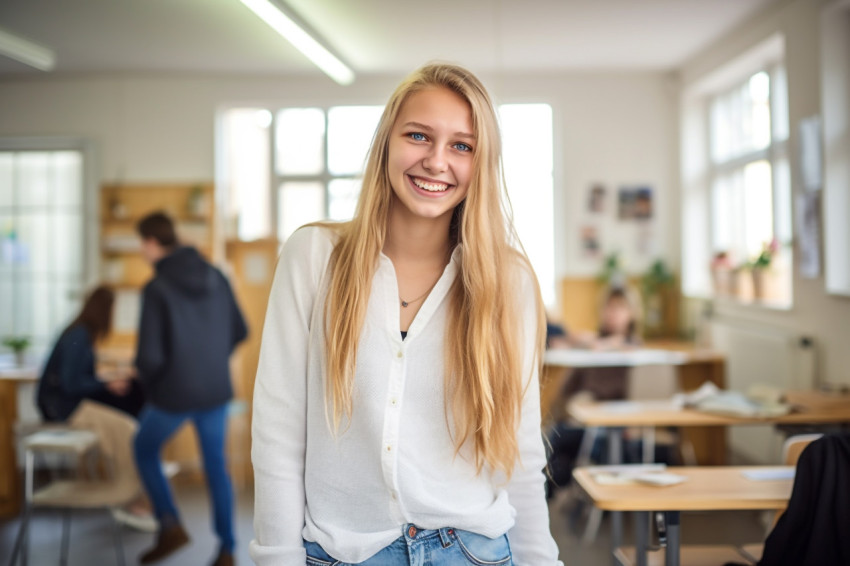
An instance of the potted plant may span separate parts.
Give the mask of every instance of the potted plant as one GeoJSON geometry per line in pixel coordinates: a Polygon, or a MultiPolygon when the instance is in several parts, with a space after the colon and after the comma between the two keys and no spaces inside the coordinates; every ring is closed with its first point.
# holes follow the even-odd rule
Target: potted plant
{"type": "Polygon", "coordinates": [[[641,288],[646,309],[645,318],[645,332],[649,335],[662,335],[665,331],[664,311],[669,307],[668,303],[673,299],[668,294],[674,282],[674,276],[662,259],[657,259],[650,268],[641,278],[641,288]]]}
{"type": "Polygon", "coordinates": [[[24,357],[26,349],[30,346],[30,339],[25,336],[7,336],[3,341],[3,345],[9,348],[14,352],[16,365],[22,367],[25,361],[24,357]]]}
{"type": "Polygon", "coordinates": [[[760,254],[751,262],[749,266],[751,270],[753,281],[753,296],[758,299],[764,298],[765,288],[765,271],[770,267],[773,257],[778,249],[778,244],[775,238],[768,243],[764,243],[760,254]]]}

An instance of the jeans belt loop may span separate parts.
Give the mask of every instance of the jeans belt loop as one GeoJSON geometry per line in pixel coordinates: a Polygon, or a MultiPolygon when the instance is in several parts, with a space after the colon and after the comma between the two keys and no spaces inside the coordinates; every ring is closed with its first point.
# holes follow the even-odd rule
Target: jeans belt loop
{"type": "Polygon", "coordinates": [[[442,547],[446,548],[450,547],[453,543],[454,529],[450,528],[442,528],[438,530],[441,541],[442,547]]]}

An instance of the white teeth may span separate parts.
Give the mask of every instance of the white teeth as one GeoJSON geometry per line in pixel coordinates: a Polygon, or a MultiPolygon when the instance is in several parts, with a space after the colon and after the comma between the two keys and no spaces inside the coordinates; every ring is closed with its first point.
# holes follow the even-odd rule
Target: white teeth
{"type": "Polygon", "coordinates": [[[449,184],[437,183],[428,183],[418,179],[412,178],[414,184],[418,187],[422,189],[426,190],[430,192],[440,192],[444,191],[448,188],[449,184]]]}

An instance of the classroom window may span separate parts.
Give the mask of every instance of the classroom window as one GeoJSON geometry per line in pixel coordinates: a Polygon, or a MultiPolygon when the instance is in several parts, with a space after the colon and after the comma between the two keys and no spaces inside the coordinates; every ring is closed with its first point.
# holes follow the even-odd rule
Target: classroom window
{"type": "MultiPolygon", "coordinates": [[[[361,186],[361,177],[368,152],[383,106],[349,106],[278,108],[233,108],[222,113],[220,124],[220,146],[223,150],[219,166],[219,177],[227,195],[228,236],[246,240],[269,237],[285,241],[299,226],[322,219],[345,220],[353,216],[361,186]]],[[[504,147],[503,154],[505,174],[518,235],[535,268],[546,304],[554,304],[553,179],[552,109],[547,104],[509,104],[499,108],[504,147]]]]}
{"type": "Polygon", "coordinates": [[[43,351],[55,337],[55,332],[68,322],[80,305],[80,293],[84,276],[84,213],[83,152],[74,150],[52,151],[0,151],[0,314],[0,336],[19,335],[30,337],[35,352],[43,351]]]}
{"type": "Polygon", "coordinates": [[[787,151],[788,120],[784,69],[780,64],[754,73],[732,87],[711,97],[709,109],[709,131],[710,147],[709,172],[710,194],[710,241],[714,255],[725,254],[727,265],[739,280],[734,290],[715,288],[717,294],[732,294],[737,299],[751,300],[783,306],[790,303],[790,243],[792,235],[790,213],[790,184],[787,151]],[[754,275],[756,261],[766,248],[774,247],[769,267],[754,275]],[[770,279],[770,289],[765,289],[762,281],[756,283],[755,276],[770,279]]]}

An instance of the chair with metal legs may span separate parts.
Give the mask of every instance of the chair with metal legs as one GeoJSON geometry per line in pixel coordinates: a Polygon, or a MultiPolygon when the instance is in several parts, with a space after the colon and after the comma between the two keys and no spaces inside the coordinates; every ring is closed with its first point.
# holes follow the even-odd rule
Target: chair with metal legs
{"type": "MultiPolygon", "coordinates": [[[[126,505],[140,494],[141,488],[132,454],[132,439],[138,424],[134,419],[114,409],[98,403],[84,401],[72,416],[69,428],[38,431],[24,439],[25,457],[25,508],[8,566],[13,566],[20,556],[20,565],[27,566],[29,533],[34,508],[58,508],[63,510],[63,527],[60,548],[60,564],[67,564],[70,544],[70,520],[72,509],[102,509],[108,512],[113,508],[126,505]],[[98,456],[98,469],[67,479],[57,479],[38,489],[34,489],[34,467],[36,455],[46,453],[67,454],[79,460],[94,453],[98,456]]],[[[109,512],[118,565],[125,565],[120,528],[109,512]]]]}

